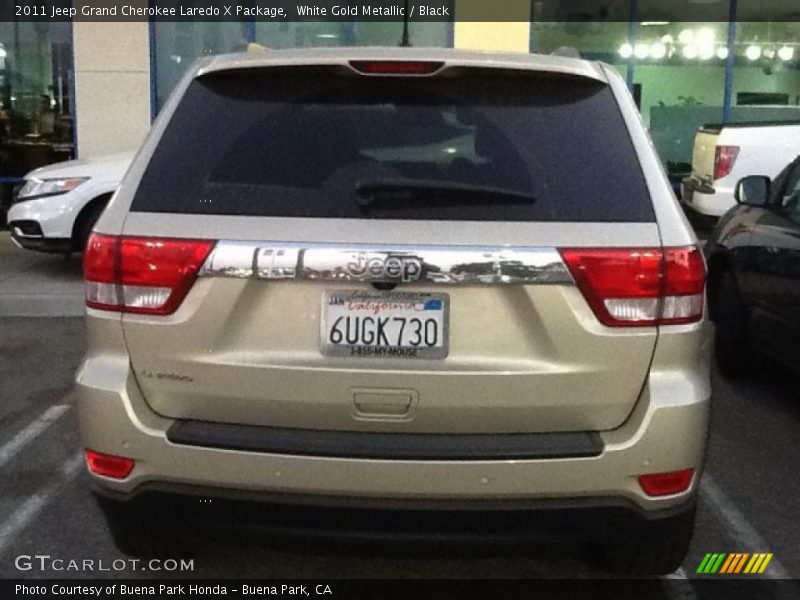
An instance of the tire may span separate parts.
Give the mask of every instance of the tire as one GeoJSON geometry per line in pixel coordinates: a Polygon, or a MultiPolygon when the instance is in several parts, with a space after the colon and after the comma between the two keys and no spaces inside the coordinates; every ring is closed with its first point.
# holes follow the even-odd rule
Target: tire
{"type": "Polygon", "coordinates": [[[732,272],[726,269],[718,278],[715,299],[715,314],[716,332],[714,346],[715,359],[720,372],[727,377],[740,377],[748,373],[754,359],[752,348],[747,329],[747,312],[741,299],[741,295],[732,272]]]}
{"type": "Polygon", "coordinates": [[[88,242],[88,240],[96,223],[106,206],[106,202],[96,202],[88,208],[86,212],[80,215],[73,235],[73,250],[77,252],[83,252],[88,242]]]}
{"type": "Polygon", "coordinates": [[[164,514],[133,505],[112,501],[98,496],[96,499],[105,517],[106,523],[112,538],[118,550],[129,556],[143,559],[162,558],[179,558],[188,556],[190,544],[183,527],[179,525],[180,521],[174,518],[168,513],[164,514]]]}
{"type": "Polygon", "coordinates": [[[600,566],[615,574],[641,577],[663,575],[675,572],[682,564],[686,558],[694,531],[695,516],[696,508],[668,520],[668,522],[654,527],[652,532],[634,533],[629,537],[605,543],[600,548],[600,566]]]}

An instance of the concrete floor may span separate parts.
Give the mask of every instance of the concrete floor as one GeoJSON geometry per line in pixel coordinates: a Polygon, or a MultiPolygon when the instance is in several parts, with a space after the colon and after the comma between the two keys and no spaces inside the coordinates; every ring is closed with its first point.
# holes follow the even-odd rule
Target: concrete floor
{"type": "Polygon", "coordinates": [[[20,249],[14,245],[7,231],[0,231],[0,317],[49,316],[81,316],[84,312],[81,255],[74,255],[69,258],[59,255],[44,254],[20,249]]]}

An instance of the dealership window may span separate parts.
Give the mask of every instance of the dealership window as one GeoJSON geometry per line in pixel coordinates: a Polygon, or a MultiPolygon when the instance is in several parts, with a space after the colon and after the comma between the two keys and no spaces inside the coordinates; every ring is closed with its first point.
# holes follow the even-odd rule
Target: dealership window
{"type": "Polygon", "coordinates": [[[694,138],[698,127],[708,123],[752,121],[800,120],[800,24],[789,21],[780,23],[758,22],[734,23],[732,31],[728,22],[688,22],[648,21],[631,24],[619,22],[599,23],[554,23],[533,21],[531,32],[532,51],[547,53],[563,46],[576,48],[583,57],[613,64],[626,77],[662,160],[676,182],[690,169],[694,138]]]}
{"type": "Polygon", "coordinates": [[[71,158],[74,154],[73,132],[72,61],[71,28],[68,23],[28,22],[0,22],[0,190],[0,224],[4,219],[4,207],[8,206],[12,189],[23,175],[37,167],[71,158]]]}
{"type": "Polygon", "coordinates": [[[549,53],[563,47],[575,48],[585,59],[602,61],[613,65],[628,82],[663,161],[676,180],[689,169],[695,131],[704,123],[722,121],[723,113],[726,64],[722,49],[727,38],[727,23],[681,23],[664,21],[633,23],[620,21],[602,22],[548,22],[543,14],[538,20],[535,13],[531,31],[531,47],[534,52],[549,53]]]}
{"type": "MultiPolygon", "coordinates": [[[[277,23],[248,21],[244,22],[159,22],[152,25],[151,31],[154,56],[154,90],[156,110],[161,108],[187,68],[200,56],[240,51],[252,42],[275,49],[345,46],[398,46],[402,40],[403,24],[396,22],[289,22],[277,23]]],[[[433,22],[418,22],[409,24],[410,41],[413,45],[421,47],[451,47],[453,23],[433,22]]]]}
{"type": "Polygon", "coordinates": [[[756,121],[760,120],[779,121],[800,121],[800,23],[792,22],[774,23],[742,22],[736,24],[737,54],[736,66],[732,87],[730,116],[732,121],[756,121]]]}
{"type": "Polygon", "coordinates": [[[617,52],[624,58],[630,58],[634,61],[633,83],[640,98],[640,110],[658,151],[671,176],[676,179],[691,171],[691,160],[695,135],[698,128],[705,124],[722,122],[724,115],[725,89],[728,48],[728,24],[724,22],[641,22],[634,28],[631,38],[620,42],[617,52]]]}
{"type": "Polygon", "coordinates": [[[697,128],[707,123],[754,121],[800,120],[800,25],[796,23],[744,22],[734,23],[732,32],[728,22],[685,23],[657,23],[639,23],[632,40],[621,43],[619,52],[626,56],[634,55],[635,64],[633,80],[641,97],[641,110],[657,148],[669,171],[676,179],[691,169],[693,142],[697,128]]]}
{"type": "Polygon", "coordinates": [[[187,68],[198,58],[204,56],[239,51],[245,48],[252,35],[250,31],[253,23],[231,22],[190,22],[158,22],[151,25],[151,43],[155,61],[151,64],[154,87],[153,92],[157,104],[155,108],[161,108],[187,68]]]}

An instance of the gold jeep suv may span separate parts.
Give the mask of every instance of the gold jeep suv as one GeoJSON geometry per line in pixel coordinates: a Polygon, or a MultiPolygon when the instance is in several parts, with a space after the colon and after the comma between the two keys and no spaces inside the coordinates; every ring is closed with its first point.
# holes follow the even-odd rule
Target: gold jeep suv
{"type": "Polygon", "coordinates": [[[76,377],[80,422],[92,484],[120,549],[135,553],[195,531],[198,524],[283,531],[293,524],[304,534],[383,536],[398,527],[414,538],[478,539],[483,534],[524,540],[570,533],[602,546],[607,564],[646,573],[668,573],[681,563],[693,530],[694,504],[707,435],[710,393],[704,262],[623,82],[611,66],[562,57],[477,54],[444,50],[351,48],[220,56],[201,60],[184,78],[160,115],[91,238],[84,258],[90,348],[76,377]]]}

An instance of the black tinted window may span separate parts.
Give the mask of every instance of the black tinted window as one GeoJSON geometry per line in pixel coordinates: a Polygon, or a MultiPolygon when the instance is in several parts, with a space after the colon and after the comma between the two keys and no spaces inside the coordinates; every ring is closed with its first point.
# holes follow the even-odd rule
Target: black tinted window
{"type": "Polygon", "coordinates": [[[401,79],[339,76],[328,72],[257,72],[252,70],[202,78],[191,85],[169,125],[140,184],[133,205],[134,211],[237,215],[403,219],[577,221],[654,221],[653,210],[639,164],[611,91],[601,83],[575,78],[501,74],[483,71],[452,77],[401,79]],[[391,183],[389,193],[381,187],[391,183]]]}

